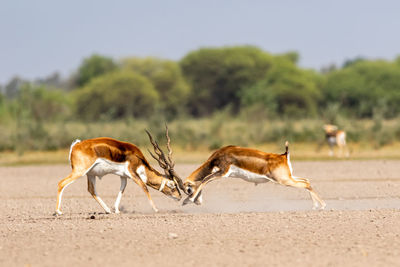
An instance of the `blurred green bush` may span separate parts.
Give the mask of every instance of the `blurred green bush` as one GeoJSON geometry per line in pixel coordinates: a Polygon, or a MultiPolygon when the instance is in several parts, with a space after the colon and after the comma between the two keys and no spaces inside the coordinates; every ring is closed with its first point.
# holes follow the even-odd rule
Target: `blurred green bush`
{"type": "Polygon", "coordinates": [[[392,61],[357,59],[346,61],[342,67],[332,66],[320,71],[305,69],[297,65],[300,56],[295,52],[274,55],[253,46],[238,46],[234,47],[203,48],[192,51],[178,61],[155,58],[124,58],[117,60],[96,54],[84,59],[73,74],[64,80],[56,72],[47,78],[29,81],[14,76],[10,82],[0,87],[0,150],[13,150],[22,153],[26,150],[47,150],[68,147],[73,139],[109,136],[145,145],[148,141],[143,129],[149,128],[159,140],[164,134],[164,122],[168,122],[175,137],[175,143],[186,149],[195,149],[199,147],[214,149],[226,144],[248,145],[268,143],[282,143],[286,140],[297,142],[323,142],[322,124],[332,123],[347,131],[349,140],[355,142],[366,142],[378,148],[400,140],[400,57],[392,61]]]}

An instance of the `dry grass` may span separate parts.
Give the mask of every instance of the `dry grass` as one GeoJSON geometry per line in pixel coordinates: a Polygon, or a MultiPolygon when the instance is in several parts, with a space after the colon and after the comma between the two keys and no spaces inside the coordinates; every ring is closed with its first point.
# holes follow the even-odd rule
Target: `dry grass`
{"type": "Polygon", "coordinates": [[[63,150],[49,151],[30,151],[23,153],[25,154],[20,155],[16,152],[4,152],[0,153],[0,166],[26,165],[49,164],[64,164],[68,163],[68,150],[62,149],[63,150]]]}
{"type": "MultiPolygon", "coordinates": [[[[372,145],[368,145],[363,143],[351,144],[349,146],[351,153],[349,158],[333,157],[329,157],[328,152],[328,147],[324,146],[320,151],[316,151],[318,144],[300,143],[290,144],[290,149],[293,160],[334,160],[341,159],[345,160],[368,159],[400,159],[400,141],[388,146],[384,146],[376,150],[372,145]]],[[[50,164],[68,164],[68,148],[54,151],[29,151],[19,156],[16,152],[4,152],[0,153],[0,166],[25,165],[50,164]]],[[[174,158],[177,163],[197,163],[205,161],[211,154],[213,150],[210,150],[206,147],[198,147],[192,150],[179,147],[174,147],[174,158]]],[[[284,145],[270,144],[262,144],[264,145],[251,146],[263,151],[275,153],[284,153],[284,145]]],[[[153,164],[156,164],[147,152],[147,147],[141,147],[144,154],[153,164]]]]}

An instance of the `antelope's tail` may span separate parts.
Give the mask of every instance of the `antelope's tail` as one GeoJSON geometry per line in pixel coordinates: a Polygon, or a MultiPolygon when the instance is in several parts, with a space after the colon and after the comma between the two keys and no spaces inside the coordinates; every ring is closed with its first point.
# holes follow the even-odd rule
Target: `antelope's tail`
{"type": "Polygon", "coordinates": [[[78,139],[74,140],[76,141],[73,141],[70,147],[69,156],[69,160],[71,163],[71,156],[73,147],[78,143],[82,141],[78,139]]]}
{"type": "Polygon", "coordinates": [[[287,140],[285,143],[285,147],[286,149],[285,154],[289,154],[289,143],[287,140]]]}

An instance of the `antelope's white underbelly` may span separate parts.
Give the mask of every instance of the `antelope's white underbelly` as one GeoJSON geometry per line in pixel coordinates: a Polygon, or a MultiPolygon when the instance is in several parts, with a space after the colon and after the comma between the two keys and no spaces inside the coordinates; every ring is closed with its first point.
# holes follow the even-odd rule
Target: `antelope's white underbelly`
{"type": "Polygon", "coordinates": [[[92,166],[88,169],[87,174],[92,175],[98,176],[100,178],[105,175],[111,173],[120,176],[127,177],[131,177],[130,172],[129,174],[128,168],[129,162],[118,163],[102,158],[98,158],[92,166]]]}
{"type": "Polygon", "coordinates": [[[258,183],[265,183],[270,181],[274,181],[274,180],[265,175],[263,175],[246,170],[238,167],[234,165],[231,165],[228,171],[223,177],[241,178],[242,179],[249,182],[258,183]]]}
{"type": "Polygon", "coordinates": [[[332,146],[337,144],[337,138],[334,136],[329,136],[327,140],[330,145],[332,145],[332,146]]]}

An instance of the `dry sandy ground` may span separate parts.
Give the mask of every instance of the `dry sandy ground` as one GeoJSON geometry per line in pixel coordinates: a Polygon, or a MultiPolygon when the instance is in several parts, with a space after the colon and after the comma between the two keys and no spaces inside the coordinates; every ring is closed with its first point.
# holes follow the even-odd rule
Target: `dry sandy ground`
{"type": "MultiPolygon", "coordinates": [[[[154,190],[150,190],[154,200],[160,211],[157,215],[153,213],[144,195],[134,183],[130,182],[122,199],[123,213],[119,215],[98,214],[102,211],[86,190],[86,178],[81,178],[65,190],[62,217],[53,217],[57,182],[69,173],[69,166],[0,167],[0,266],[182,266],[391,266],[400,265],[400,161],[376,161],[294,162],[294,169],[297,176],[310,178],[313,186],[327,202],[327,209],[323,211],[311,211],[312,202],[305,191],[272,184],[253,185],[238,179],[214,181],[204,189],[204,206],[189,205],[184,207],[154,190]]],[[[98,184],[98,192],[111,207],[119,188],[119,177],[105,176],[98,184]]],[[[181,165],[176,168],[183,177],[195,169],[196,165],[181,165]]]]}

